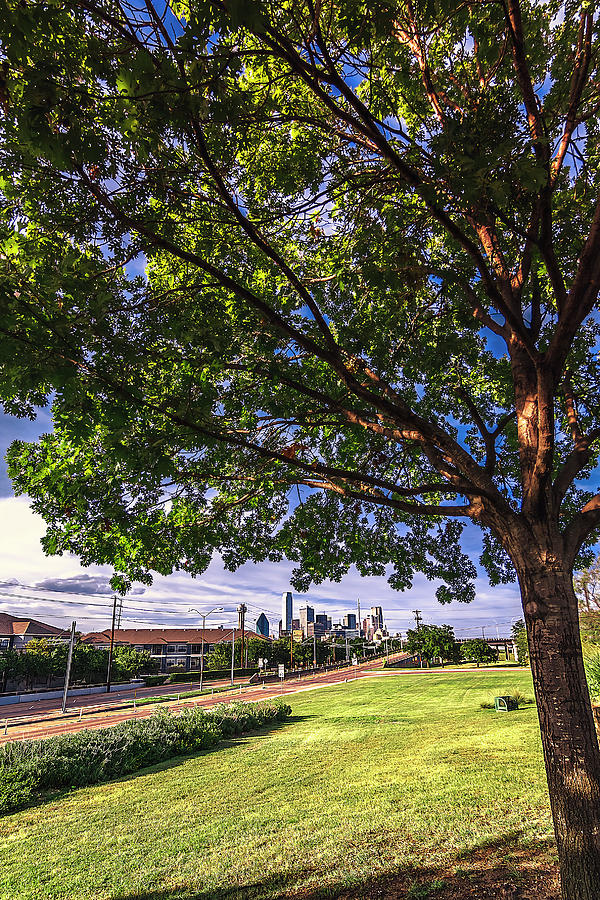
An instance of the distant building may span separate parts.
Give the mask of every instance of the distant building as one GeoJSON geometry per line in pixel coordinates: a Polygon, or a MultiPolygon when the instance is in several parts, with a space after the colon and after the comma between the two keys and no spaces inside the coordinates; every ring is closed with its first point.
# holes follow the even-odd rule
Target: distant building
{"type": "Polygon", "coordinates": [[[378,606],[373,606],[375,607],[371,607],[371,623],[375,630],[384,628],[384,621],[383,616],[382,607],[378,606]]]}
{"type": "Polygon", "coordinates": [[[4,613],[0,613],[0,650],[14,649],[23,650],[30,641],[37,638],[44,638],[58,640],[69,640],[70,632],[28,617],[19,617],[4,613]]]}
{"type": "Polygon", "coordinates": [[[264,637],[269,637],[269,622],[265,614],[261,613],[257,620],[256,625],[256,632],[264,637]]]}
{"type": "Polygon", "coordinates": [[[349,613],[344,616],[343,620],[343,624],[345,628],[356,629],[357,627],[357,617],[355,613],[349,613]]]}
{"type": "MultiPolygon", "coordinates": [[[[204,640],[205,665],[207,656],[216,644],[232,641],[232,630],[221,628],[176,628],[158,629],[115,629],[114,638],[116,646],[128,646],[149,652],[152,658],[159,662],[161,672],[167,672],[174,667],[182,668],[188,671],[199,670],[202,651],[202,640],[204,640]]],[[[104,631],[85,634],[81,642],[104,648],[110,645],[110,628],[104,631]]],[[[246,629],[243,634],[248,638],[257,638],[257,633],[246,629]]],[[[261,635],[260,639],[269,640],[268,636],[261,635]]],[[[236,628],[236,639],[240,636],[236,628]]]]}
{"type": "Polygon", "coordinates": [[[317,614],[315,618],[315,624],[323,628],[324,631],[328,629],[328,620],[330,624],[327,614],[317,614]]]}
{"type": "Polygon", "coordinates": [[[314,608],[308,605],[300,606],[299,614],[300,620],[300,626],[304,637],[308,637],[308,625],[314,622],[314,608]]]}
{"type": "Polygon", "coordinates": [[[326,626],[321,623],[317,622],[307,623],[307,637],[311,637],[316,636],[320,638],[326,634],[326,626]]]}
{"type": "Polygon", "coordinates": [[[281,631],[286,632],[286,633],[292,630],[293,608],[293,597],[290,591],[282,593],[282,624],[281,631]]]}
{"type": "Polygon", "coordinates": [[[293,618],[292,621],[292,630],[299,630],[300,628],[300,619],[298,618],[293,618]]]}

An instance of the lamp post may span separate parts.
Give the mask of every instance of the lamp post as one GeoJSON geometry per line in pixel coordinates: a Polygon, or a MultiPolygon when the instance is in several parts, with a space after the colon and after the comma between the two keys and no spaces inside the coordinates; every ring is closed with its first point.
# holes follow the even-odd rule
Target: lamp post
{"type": "Polygon", "coordinates": [[[217,607],[206,613],[201,612],[194,608],[190,608],[187,612],[196,612],[201,616],[202,620],[201,656],[200,675],[200,691],[203,687],[204,653],[204,635],[206,618],[216,612],[223,612],[223,607],[217,607]]]}

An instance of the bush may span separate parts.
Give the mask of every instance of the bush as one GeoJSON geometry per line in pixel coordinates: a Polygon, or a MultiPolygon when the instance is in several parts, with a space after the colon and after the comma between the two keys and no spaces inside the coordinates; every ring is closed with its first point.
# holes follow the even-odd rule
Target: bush
{"type": "MultiPolygon", "coordinates": [[[[169,683],[199,682],[200,678],[200,670],[182,672],[170,670],[169,683]]],[[[231,674],[231,669],[215,670],[211,670],[204,668],[203,681],[209,681],[219,679],[229,678],[231,674]]],[[[250,667],[246,668],[236,668],[234,671],[234,677],[241,677],[254,674],[259,670],[255,667],[250,667]]]]}
{"type": "Polygon", "coordinates": [[[130,720],[107,728],[83,731],[41,740],[9,743],[0,748],[0,811],[7,811],[28,802],[33,795],[51,789],[79,787],[126,775],[174,757],[213,748],[222,738],[238,735],[276,721],[283,721],[291,712],[289,705],[280,702],[246,703],[240,701],[230,704],[222,704],[207,712],[199,708],[186,709],[176,714],[167,710],[159,710],[146,719],[130,720]]]}
{"type": "MultiPolygon", "coordinates": [[[[525,695],[517,689],[510,695],[511,699],[514,700],[518,707],[525,705],[534,704],[535,702],[534,698],[525,695]]],[[[495,703],[493,697],[480,703],[480,709],[495,709],[495,703]]]]}
{"type": "Polygon", "coordinates": [[[168,675],[151,675],[149,676],[140,676],[146,686],[149,687],[164,685],[168,680],[168,675]]]}
{"type": "Polygon", "coordinates": [[[600,653],[595,653],[594,655],[584,656],[584,662],[589,692],[592,699],[597,699],[600,695],[600,653]]]}
{"type": "Polygon", "coordinates": [[[0,770],[0,811],[7,812],[22,807],[31,801],[33,794],[34,782],[31,777],[15,768],[13,769],[9,768],[0,770]]]}

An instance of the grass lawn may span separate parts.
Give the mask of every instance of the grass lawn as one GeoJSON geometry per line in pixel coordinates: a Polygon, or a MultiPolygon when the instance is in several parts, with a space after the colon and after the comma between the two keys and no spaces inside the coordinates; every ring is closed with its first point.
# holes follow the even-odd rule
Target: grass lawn
{"type": "Polygon", "coordinates": [[[0,898],[114,898],[120,900],[261,900],[265,898],[349,898],[502,897],[498,884],[530,885],[525,892],[505,896],[553,897],[551,827],[535,706],[502,715],[478,706],[495,693],[532,692],[528,672],[497,673],[492,670],[474,674],[403,674],[367,679],[290,697],[294,717],[279,728],[222,745],[215,751],[176,760],[110,784],[75,791],[0,820],[0,898]]]}

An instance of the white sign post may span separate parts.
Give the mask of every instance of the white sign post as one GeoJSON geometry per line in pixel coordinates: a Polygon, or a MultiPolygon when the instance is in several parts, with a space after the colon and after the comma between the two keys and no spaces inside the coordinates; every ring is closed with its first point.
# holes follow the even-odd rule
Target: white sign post
{"type": "Polygon", "coordinates": [[[285,665],[283,664],[279,664],[278,667],[278,671],[280,679],[283,680],[285,676],[285,665]]]}

